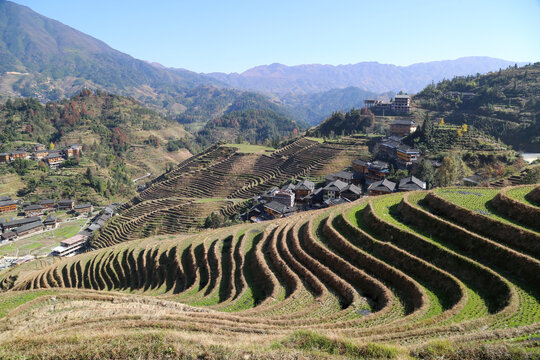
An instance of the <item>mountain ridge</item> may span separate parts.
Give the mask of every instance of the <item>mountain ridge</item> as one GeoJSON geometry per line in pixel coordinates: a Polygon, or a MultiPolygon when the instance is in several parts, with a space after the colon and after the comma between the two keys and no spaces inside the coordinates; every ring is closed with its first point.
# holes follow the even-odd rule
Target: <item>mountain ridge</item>
{"type": "Polygon", "coordinates": [[[472,56],[449,60],[442,60],[417,63],[406,66],[380,63],[375,61],[369,61],[352,64],[331,65],[327,64],[305,64],[289,66],[278,63],[257,66],[240,73],[222,73],[216,72],[203,74],[237,88],[283,95],[289,92],[295,94],[302,94],[327,91],[335,88],[357,87],[361,89],[380,93],[391,91],[395,92],[402,91],[414,93],[423,89],[427,84],[456,76],[466,75],[493,71],[516,64],[523,65],[523,63],[482,56],[472,56]]]}

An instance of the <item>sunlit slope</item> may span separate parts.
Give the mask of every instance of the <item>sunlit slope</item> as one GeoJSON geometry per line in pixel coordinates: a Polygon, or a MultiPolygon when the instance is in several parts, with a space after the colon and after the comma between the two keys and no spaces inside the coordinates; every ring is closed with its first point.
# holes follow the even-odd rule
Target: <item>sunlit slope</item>
{"type": "Polygon", "coordinates": [[[535,193],[531,185],[521,200],[518,195],[524,187],[499,189],[477,188],[448,188],[427,192],[400,193],[363,200],[329,209],[302,213],[289,218],[253,225],[242,225],[180,236],[163,236],[127,242],[59,261],[38,270],[22,272],[18,278],[16,268],[2,275],[2,287],[11,289],[1,295],[3,314],[10,325],[0,339],[14,346],[11,339],[23,339],[30,334],[29,326],[38,326],[63,344],[65,334],[95,334],[105,325],[114,338],[130,335],[131,330],[149,334],[158,329],[170,335],[195,331],[197,340],[204,334],[214,334],[215,338],[243,335],[236,346],[265,346],[298,330],[314,330],[361,342],[385,343],[412,349],[439,338],[465,343],[503,343],[524,340],[540,331],[540,233],[525,219],[506,215],[517,214],[525,205],[531,217],[538,216],[540,208],[522,200],[535,193]],[[502,212],[497,198],[507,199],[502,212]]]}

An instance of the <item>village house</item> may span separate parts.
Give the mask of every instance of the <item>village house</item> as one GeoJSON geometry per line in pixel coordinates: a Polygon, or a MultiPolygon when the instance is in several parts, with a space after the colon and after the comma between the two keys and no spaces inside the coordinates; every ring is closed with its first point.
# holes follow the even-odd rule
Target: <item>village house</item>
{"type": "Polygon", "coordinates": [[[42,144],[36,144],[33,146],[33,150],[34,152],[46,150],[46,146],[42,144]]]}
{"type": "Polygon", "coordinates": [[[393,182],[386,179],[378,181],[377,181],[371,184],[368,188],[368,193],[370,196],[374,196],[388,194],[394,192],[394,191],[396,187],[396,183],[393,182]]]}
{"type": "Polygon", "coordinates": [[[397,148],[401,145],[401,141],[397,137],[393,136],[385,139],[380,143],[380,154],[382,157],[389,158],[396,158],[397,156],[397,148]]]}
{"type": "Polygon", "coordinates": [[[13,211],[17,209],[17,202],[12,200],[8,200],[4,201],[0,201],[0,213],[3,212],[13,211]]]}
{"type": "Polygon", "coordinates": [[[275,201],[270,202],[263,205],[265,212],[274,218],[280,218],[289,216],[297,213],[298,211],[297,207],[293,206],[289,206],[279,202],[275,201]]]}
{"type": "Polygon", "coordinates": [[[389,172],[390,171],[389,164],[385,162],[377,160],[372,162],[361,160],[354,160],[352,164],[353,169],[364,177],[366,184],[385,179],[389,172]]]}
{"type": "Polygon", "coordinates": [[[27,235],[43,230],[43,226],[41,221],[36,221],[21,226],[14,229],[14,231],[17,235],[17,237],[19,237],[27,235]]]}
{"type": "Polygon", "coordinates": [[[81,146],[77,144],[72,144],[63,149],[63,152],[66,157],[79,156],[80,154],[80,152],[81,146]]]}
{"type": "Polygon", "coordinates": [[[295,192],[289,189],[287,190],[282,190],[275,188],[270,191],[263,194],[262,199],[266,201],[266,202],[270,202],[275,201],[283,204],[287,206],[294,206],[295,200],[295,192]]]}
{"type": "Polygon", "coordinates": [[[323,200],[325,200],[337,198],[341,197],[341,192],[343,191],[347,188],[348,184],[340,180],[337,180],[330,183],[323,188],[323,200]]]}
{"type": "Polygon", "coordinates": [[[32,217],[36,216],[41,215],[43,214],[45,210],[43,206],[39,205],[31,205],[24,208],[23,209],[26,218],[27,217],[32,217]]]}
{"type": "Polygon", "coordinates": [[[30,217],[32,218],[27,218],[16,220],[11,220],[9,221],[5,219],[0,219],[0,227],[1,225],[3,231],[5,232],[12,229],[34,222],[41,222],[41,218],[39,217],[30,217]]]}
{"type": "Polygon", "coordinates": [[[312,193],[307,196],[303,198],[303,203],[306,208],[311,207],[318,205],[320,205],[323,201],[323,188],[316,188],[312,193]]]}
{"type": "Polygon", "coordinates": [[[46,156],[43,159],[49,166],[51,169],[55,169],[59,167],[64,161],[64,158],[60,151],[53,151],[55,152],[51,152],[46,156]]]}
{"type": "Polygon", "coordinates": [[[341,195],[341,197],[346,199],[350,201],[352,201],[356,200],[360,198],[362,194],[362,190],[360,188],[353,184],[349,184],[346,188],[342,190],[341,195]]]}
{"type": "Polygon", "coordinates": [[[56,205],[55,204],[55,200],[53,199],[44,199],[46,200],[41,200],[39,203],[43,208],[47,210],[54,209],[56,205]]]}
{"type": "Polygon", "coordinates": [[[54,256],[72,256],[84,246],[88,238],[88,236],[84,234],[79,233],[72,237],[61,241],[60,245],[52,249],[51,254],[54,256]]]}
{"type": "Polygon", "coordinates": [[[82,213],[89,213],[93,211],[93,207],[92,204],[88,203],[84,204],[82,204],[74,205],[73,209],[75,212],[82,213]]]}
{"type": "Polygon", "coordinates": [[[390,135],[392,136],[403,137],[415,132],[418,126],[413,120],[405,119],[399,119],[390,124],[390,135]]]}
{"type": "Polygon", "coordinates": [[[22,150],[17,150],[12,152],[10,155],[10,160],[13,161],[17,159],[25,159],[29,158],[29,156],[28,151],[20,149],[22,150]]]}
{"type": "Polygon", "coordinates": [[[10,154],[8,153],[0,153],[0,163],[6,163],[10,161],[10,154]]]}
{"type": "Polygon", "coordinates": [[[33,160],[40,160],[46,157],[49,153],[49,151],[44,149],[42,150],[38,150],[33,152],[32,157],[33,160]]]}
{"type": "Polygon", "coordinates": [[[297,183],[294,190],[297,198],[303,198],[308,195],[312,193],[315,188],[315,184],[312,182],[308,180],[304,180],[297,183]]]}
{"type": "Polygon", "coordinates": [[[74,207],[74,201],[70,199],[62,199],[58,201],[58,209],[61,210],[72,210],[74,207]]]}
{"type": "Polygon", "coordinates": [[[362,176],[357,173],[350,171],[341,171],[334,174],[331,174],[326,177],[326,183],[328,184],[337,180],[339,180],[345,183],[350,184],[356,184],[356,185],[360,184],[362,176]]]}
{"type": "Polygon", "coordinates": [[[398,186],[398,191],[402,192],[407,191],[413,191],[426,190],[426,183],[415,177],[411,176],[401,179],[398,186]]]}
{"type": "Polygon", "coordinates": [[[381,100],[373,99],[368,99],[364,100],[364,107],[375,113],[382,113],[383,116],[390,113],[403,114],[409,114],[411,109],[411,99],[410,95],[397,95],[390,102],[381,100]]]}
{"type": "Polygon", "coordinates": [[[382,113],[383,115],[392,112],[392,103],[388,101],[379,100],[373,99],[366,99],[368,100],[364,100],[364,107],[365,107],[374,113],[382,113]]]}
{"type": "Polygon", "coordinates": [[[17,234],[13,231],[7,231],[0,235],[0,240],[3,241],[13,241],[17,236],[17,234]]]}
{"type": "Polygon", "coordinates": [[[51,214],[50,213],[43,221],[43,225],[45,230],[52,230],[56,228],[58,220],[56,216],[51,214]]]}
{"type": "Polygon", "coordinates": [[[323,207],[329,207],[344,204],[349,202],[351,201],[345,198],[335,198],[333,199],[328,199],[323,202],[323,207]]]}
{"type": "Polygon", "coordinates": [[[415,162],[419,160],[420,156],[420,151],[406,145],[402,144],[396,148],[397,161],[400,166],[405,168],[411,165],[415,162]]]}

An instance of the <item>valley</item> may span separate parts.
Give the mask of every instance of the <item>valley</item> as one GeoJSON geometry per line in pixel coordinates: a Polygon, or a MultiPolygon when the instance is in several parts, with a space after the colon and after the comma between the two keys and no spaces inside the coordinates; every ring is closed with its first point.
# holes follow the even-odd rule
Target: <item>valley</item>
{"type": "Polygon", "coordinates": [[[73,359],[338,360],[342,359],[467,360],[540,359],[540,115],[537,4],[493,2],[440,3],[328,2],[165,2],[133,4],[97,0],[91,3],[59,0],[46,5],[35,0],[0,0],[0,359],[21,360],[73,359]]]}

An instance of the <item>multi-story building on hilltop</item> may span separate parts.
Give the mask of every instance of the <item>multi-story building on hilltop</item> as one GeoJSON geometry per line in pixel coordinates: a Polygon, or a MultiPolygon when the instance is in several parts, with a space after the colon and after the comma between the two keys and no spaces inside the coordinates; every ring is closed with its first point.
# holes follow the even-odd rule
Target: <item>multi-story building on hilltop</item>
{"type": "Polygon", "coordinates": [[[411,103],[411,99],[409,95],[396,95],[393,102],[392,103],[392,110],[397,113],[401,113],[408,114],[410,111],[411,103]]]}

